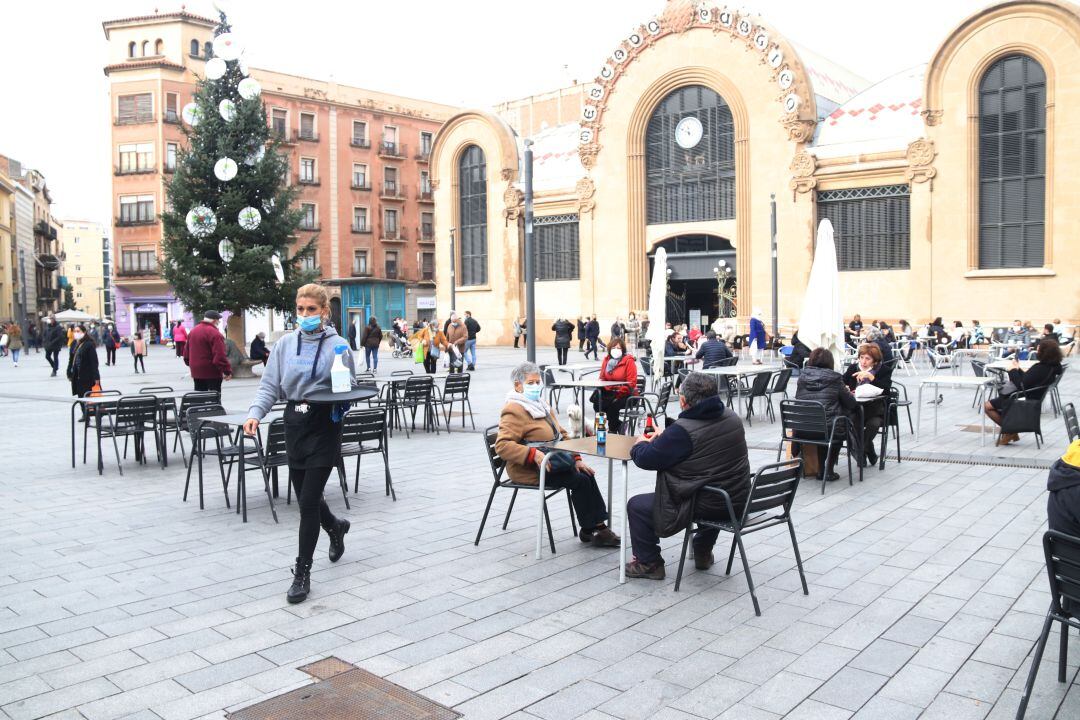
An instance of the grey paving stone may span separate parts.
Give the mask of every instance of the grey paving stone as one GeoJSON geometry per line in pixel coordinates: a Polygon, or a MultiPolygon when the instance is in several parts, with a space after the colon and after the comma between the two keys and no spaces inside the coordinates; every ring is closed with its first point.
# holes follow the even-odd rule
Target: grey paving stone
{"type": "Polygon", "coordinates": [[[786,720],[846,720],[854,714],[847,710],[811,699],[807,699],[786,716],[786,720]]]}
{"type": "Polygon", "coordinates": [[[982,720],[990,711],[993,705],[972,698],[955,695],[948,693],[941,693],[921,717],[925,720],[982,720]]]}
{"type": "Polygon", "coordinates": [[[887,677],[850,667],[845,667],[828,680],[812,695],[813,699],[851,711],[856,711],[872,697],[887,681],[887,677]]]}
{"type": "Polygon", "coordinates": [[[221,663],[175,676],[174,680],[193,694],[237,680],[241,680],[263,671],[274,668],[274,664],[257,654],[251,654],[221,663]]]}
{"type": "Polygon", "coordinates": [[[1013,675],[1013,670],[973,660],[969,660],[960,669],[945,688],[951,693],[983,701],[992,704],[998,697],[1013,675]]]}
{"type": "Polygon", "coordinates": [[[103,678],[97,678],[92,680],[40,694],[5,705],[2,709],[14,720],[31,720],[75,707],[105,697],[119,693],[119,689],[103,678]]]}
{"type": "Polygon", "coordinates": [[[88,720],[109,720],[129,716],[133,713],[147,713],[149,706],[176,700],[188,696],[189,692],[172,680],[165,680],[105,698],[80,706],[79,711],[88,720]]]}
{"type": "Polygon", "coordinates": [[[874,696],[853,717],[862,720],[915,720],[922,713],[922,709],[899,701],[879,696],[874,696]]]}
{"type": "Polygon", "coordinates": [[[817,690],[823,684],[821,680],[786,671],[780,671],[743,698],[743,703],[784,717],[817,690]]]}
{"type": "Polygon", "coordinates": [[[576,718],[588,711],[601,705],[619,694],[617,690],[584,679],[526,708],[529,714],[547,720],[560,720],[576,718]]]}
{"type": "Polygon", "coordinates": [[[949,682],[952,677],[952,673],[912,664],[908,664],[895,673],[880,692],[879,697],[894,699],[919,708],[924,708],[930,705],[934,699],[949,682]]]}

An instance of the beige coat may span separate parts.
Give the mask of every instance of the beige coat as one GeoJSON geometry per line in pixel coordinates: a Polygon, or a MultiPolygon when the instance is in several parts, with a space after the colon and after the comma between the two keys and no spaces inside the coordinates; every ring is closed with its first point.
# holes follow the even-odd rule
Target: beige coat
{"type": "Polygon", "coordinates": [[[468,331],[463,322],[459,321],[457,327],[452,324],[448,326],[447,333],[447,339],[448,343],[457,347],[459,356],[464,354],[465,344],[468,339],[468,331]]]}
{"type": "MultiPolygon", "coordinates": [[[[516,483],[535,485],[539,483],[539,467],[529,460],[532,448],[524,443],[554,441],[552,426],[544,418],[533,418],[520,404],[508,402],[501,411],[498,433],[495,446],[496,454],[506,462],[506,474],[516,483]]],[[[559,431],[560,439],[568,439],[568,433],[561,426],[552,410],[549,417],[559,431]]]]}

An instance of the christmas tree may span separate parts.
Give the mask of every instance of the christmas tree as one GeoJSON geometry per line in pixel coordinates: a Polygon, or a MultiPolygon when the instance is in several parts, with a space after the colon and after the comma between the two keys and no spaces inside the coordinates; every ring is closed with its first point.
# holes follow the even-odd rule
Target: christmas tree
{"type": "Polygon", "coordinates": [[[207,310],[227,310],[241,317],[247,309],[271,309],[286,311],[291,307],[298,287],[314,279],[317,273],[300,269],[301,260],[314,254],[315,238],[289,256],[303,214],[293,207],[296,191],[283,183],[289,159],[279,152],[280,142],[270,136],[258,81],[249,77],[241,58],[242,49],[222,12],[213,43],[213,54],[206,64],[206,77],[199,81],[193,102],[182,108],[187,146],[179,155],[174,176],[167,188],[168,211],[162,214],[164,259],[161,273],[188,309],[197,314],[207,310]]]}

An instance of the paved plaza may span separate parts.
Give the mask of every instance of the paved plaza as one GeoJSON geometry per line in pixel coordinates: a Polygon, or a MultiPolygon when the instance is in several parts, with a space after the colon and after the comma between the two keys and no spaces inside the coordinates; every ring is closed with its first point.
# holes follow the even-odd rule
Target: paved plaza
{"type": "MultiPolygon", "coordinates": [[[[328,503],[353,522],[343,560],[331,566],[321,538],[308,602],[290,607],[284,599],[296,550],[297,509],[280,501],[275,525],[256,477],[249,476],[249,523],[226,509],[215,467],[207,465],[206,509],[181,500],[185,470],[176,455],[165,470],[127,460],[121,477],[106,447],[104,476],[91,463],[70,469],[68,383],[48,376],[43,355],[29,355],[17,369],[0,359],[0,430],[5,460],[0,486],[4,516],[0,552],[0,718],[209,719],[314,681],[298,667],[334,655],[478,720],[501,718],[561,720],[736,718],[1013,718],[1048,601],[1042,553],[1046,467],[1065,447],[1066,431],[1047,403],[1043,416],[1046,445],[1038,452],[1030,435],[1010,448],[981,447],[971,390],[944,388],[937,436],[931,431],[932,406],[925,406],[918,445],[903,423],[902,449],[924,459],[868,470],[863,483],[804,484],[793,512],[811,593],[803,595],[786,531],[781,527],[750,536],[746,542],[763,615],[755,617],[741,568],[686,572],[680,592],[672,592],[680,538],[664,540],[668,580],[617,583],[618,551],[587,548],[572,537],[564,501],[551,506],[559,553],[534,560],[536,498],[523,495],[505,532],[499,527],[510,493],[499,493],[481,545],[472,545],[492,480],[479,433],[394,435],[389,454],[398,502],[384,496],[378,458],[366,458],[350,512],[333,482],[326,489],[328,503]]],[[[1080,637],[1072,636],[1066,684],[1056,682],[1058,634],[1054,629],[1027,717],[1080,718],[1080,637]]],[[[477,429],[495,423],[510,371],[525,351],[481,348],[473,392],[477,429]]],[[[132,391],[146,385],[191,386],[170,350],[153,348],[146,375],[132,375],[124,352],[120,368],[102,367],[104,387],[132,391]]],[[[774,461],[779,429],[759,415],[748,435],[754,467],[774,461]]],[[[225,383],[224,406],[244,411],[256,381],[225,383]]],[[[653,473],[631,470],[631,493],[652,491],[653,473]]],[[[1064,402],[1075,401],[1080,380],[1067,374],[1061,388],[1064,402]]],[[[382,373],[414,366],[383,357],[382,373]]],[[[914,398],[919,379],[898,374],[914,398]]]]}

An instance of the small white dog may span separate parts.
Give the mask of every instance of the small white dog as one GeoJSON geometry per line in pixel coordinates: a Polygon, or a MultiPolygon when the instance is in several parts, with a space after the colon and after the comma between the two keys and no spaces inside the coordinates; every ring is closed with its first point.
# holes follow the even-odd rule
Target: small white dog
{"type": "Polygon", "coordinates": [[[581,406],[576,404],[572,404],[568,407],[567,414],[567,424],[565,428],[568,432],[570,439],[581,438],[581,433],[583,414],[581,406]]]}

